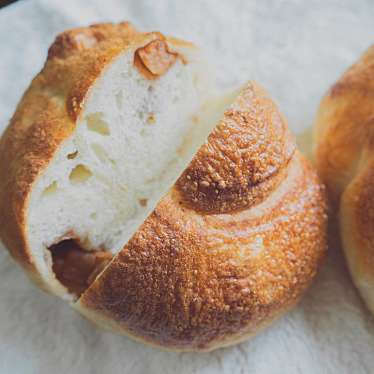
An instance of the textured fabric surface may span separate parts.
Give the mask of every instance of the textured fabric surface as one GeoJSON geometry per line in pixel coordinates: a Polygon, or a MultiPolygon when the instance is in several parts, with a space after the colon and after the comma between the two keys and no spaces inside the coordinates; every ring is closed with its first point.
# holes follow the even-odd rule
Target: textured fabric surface
{"type": "MultiPolygon", "coordinates": [[[[115,0],[63,0],[23,0],[0,10],[0,132],[4,129],[30,79],[39,71],[46,57],[46,52],[56,33],[68,28],[105,21],[131,20],[139,29],[157,30],[191,40],[205,48],[208,57],[216,67],[222,88],[240,84],[249,79],[255,79],[265,87],[277,102],[295,132],[300,133],[311,124],[321,96],[340,75],[374,40],[374,4],[371,0],[333,1],[329,0],[293,1],[144,0],[125,1],[115,0]]],[[[97,329],[62,302],[36,289],[4,251],[0,250],[0,373],[7,373],[164,373],[289,373],[372,373],[374,369],[374,320],[363,305],[349,278],[342,255],[337,245],[332,245],[327,259],[316,280],[297,308],[285,316],[257,337],[240,345],[207,354],[163,352],[97,329]]]]}

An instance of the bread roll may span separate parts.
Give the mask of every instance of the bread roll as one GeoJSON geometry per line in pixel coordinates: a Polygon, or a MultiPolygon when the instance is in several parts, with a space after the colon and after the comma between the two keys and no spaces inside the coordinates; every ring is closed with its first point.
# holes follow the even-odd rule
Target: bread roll
{"type": "Polygon", "coordinates": [[[374,116],[374,45],[334,84],[322,100],[316,120],[316,160],[319,173],[326,184],[339,220],[342,243],[350,271],[354,282],[372,312],[374,311],[374,213],[374,116]]]}
{"type": "Polygon", "coordinates": [[[298,151],[284,119],[264,90],[252,81],[238,91],[220,98],[212,97],[207,80],[208,70],[197,49],[191,44],[155,33],[140,33],[127,23],[117,25],[104,24],[68,31],[60,35],[50,49],[46,65],[28,89],[0,143],[0,235],[12,255],[43,288],[70,302],[72,306],[97,324],[148,343],[175,350],[208,350],[235,343],[253,334],[295,303],[312,279],[325,250],[325,230],[326,220],[324,191],[314,172],[298,151]]]}

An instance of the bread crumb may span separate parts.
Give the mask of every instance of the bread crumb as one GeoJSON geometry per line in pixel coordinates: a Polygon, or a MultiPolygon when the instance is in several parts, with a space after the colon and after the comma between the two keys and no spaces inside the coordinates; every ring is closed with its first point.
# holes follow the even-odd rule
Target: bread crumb
{"type": "Polygon", "coordinates": [[[143,207],[145,207],[147,205],[148,199],[144,198],[138,200],[140,205],[143,207]]]}
{"type": "Polygon", "coordinates": [[[149,114],[147,119],[147,123],[152,124],[154,124],[156,122],[156,118],[154,113],[152,112],[150,113],[149,114]]]}

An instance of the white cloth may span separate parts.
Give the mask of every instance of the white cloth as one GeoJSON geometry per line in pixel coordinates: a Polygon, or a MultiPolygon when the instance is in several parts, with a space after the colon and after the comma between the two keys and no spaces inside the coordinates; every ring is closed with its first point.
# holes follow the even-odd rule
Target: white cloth
{"type": "MultiPolygon", "coordinates": [[[[329,1],[325,0],[295,1],[149,0],[120,1],[116,0],[73,1],[23,0],[0,10],[0,131],[4,129],[19,99],[32,78],[41,68],[46,56],[47,49],[56,34],[64,29],[104,21],[130,20],[139,28],[145,30],[158,30],[191,40],[205,48],[209,57],[217,67],[222,85],[237,85],[249,79],[255,79],[263,85],[277,102],[294,132],[300,132],[312,123],[320,98],[332,82],[374,41],[374,2],[359,0],[329,1]]],[[[317,278],[299,306],[254,339],[234,347],[207,354],[164,352],[97,329],[62,302],[36,289],[5,251],[0,251],[0,373],[179,373],[240,373],[263,374],[374,373],[374,323],[351,283],[340,250],[331,247],[329,255],[317,278]]]]}

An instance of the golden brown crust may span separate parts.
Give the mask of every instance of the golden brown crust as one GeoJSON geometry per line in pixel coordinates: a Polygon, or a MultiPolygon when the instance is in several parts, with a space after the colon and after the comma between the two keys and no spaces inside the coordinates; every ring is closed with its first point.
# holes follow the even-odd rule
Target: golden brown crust
{"type": "Polygon", "coordinates": [[[360,176],[356,178],[354,183],[349,186],[349,198],[347,193],[344,202],[352,207],[351,215],[352,213],[352,234],[359,247],[367,247],[369,250],[361,252],[361,259],[363,264],[366,264],[367,270],[373,267],[374,261],[374,234],[372,227],[374,220],[374,169],[374,165],[372,160],[370,167],[366,168],[364,172],[360,176]]]}
{"type": "Polygon", "coordinates": [[[374,160],[372,159],[367,167],[361,171],[343,193],[340,206],[340,225],[342,241],[349,267],[355,284],[361,293],[370,310],[374,313],[374,294],[373,290],[374,284],[374,234],[373,230],[374,214],[374,160]]]}
{"type": "Polygon", "coordinates": [[[57,36],[54,42],[49,49],[48,54],[48,59],[59,58],[65,59],[74,54],[79,54],[84,50],[94,48],[98,43],[115,38],[128,38],[128,35],[137,32],[135,28],[129,22],[123,22],[116,25],[109,23],[94,24],[88,27],[76,28],[63,32],[57,36]]]}
{"type": "Polygon", "coordinates": [[[279,195],[269,197],[270,202],[232,214],[204,215],[180,204],[180,194],[175,188],[159,203],[156,209],[112,263],[83,295],[77,308],[96,311],[100,318],[106,318],[116,322],[123,331],[152,343],[183,350],[207,349],[225,343],[233,337],[254,333],[260,325],[295,303],[314,275],[325,249],[325,206],[323,192],[315,176],[298,152],[289,165],[290,176],[279,195]]]}
{"type": "MultiPolygon", "coordinates": [[[[24,95],[7,129],[0,140],[0,221],[0,237],[13,256],[29,273],[37,281],[41,281],[28,246],[26,231],[26,212],[29,197],[33,184],[49,163],[63,141],[69,137],[74,130],[86,96],[91,86],[108,64],[119,54],[131,48],[141,47],[161,37],[159,33],[139,33],[129,23],[124,22],[119,24],[100,24],[66,31],[59,35],[49,49],[48,58],[42,71],[37,75],[24,95]]],[[[189,43],[173,39],[172,44],[191,47],[189,43]]]]}
{"type": "Polygon", "coordinates": [[[243,90],[236,101],[234,106],[226,111],[223,119],[211,133],[207,142],[199,151],[189,166],[180,178],[177,184],[182,194],[183,201],[197,209],[206,212],[228,212],[249,207],[262,201],[272,192],[284,177],[283,171],[291,158],[295,150],[295,142],[289,131],[286,123],[273,102],[262,88],[252,81],[243,90]]]}
{"type": "Polygon", "coordinates": [[[14,257],[20,263],[38,279],[38,272],[35,268],[27,242],[26,233],[26,209],[28,202],[28,198],[32,185],[42,169],[46,167],[59,143],[72,132],[72,125],[61,108],[52,100],[37,92],[34,96],[26,94],[12,120],[12,125],[7,129],[0,142],[0,212],[0,231],[1,239],[14,257]],[[45,113],[34,113],[36,103],[45,108],[45,113]]]}
{"type": "Polygon", "coordinates": [[[374,237],[373,233],[374,213],[374,77],[374,45],[365,52],[359,61],[351,67],[329,91],[322,101],[316,121],[316,158],[318,170],[326,184],[335,207],[339,211],[340,233],[344,250],[353,279],[369,307],[374,313],[374,237]]]}
{"type": "Polygon", "coordinates": [[[237,104],[234,117],[229,110],[224,120],[214,130],[177,183],[120,253],[81,297],[76,307],[81,313],[101,324],[151,344],[179,350],[208,350],[233,343],[257,332],[259,328],[295,304],[313,277],[325,250],[326,213],[324,190],[310,167],[297,151],[282,119],[264,91],[253,83],[249,83],[237,104]],[[218,202],[209,194],[200,194],[198,202],[185,200],[189,192],[183,183],[194,182],[199,186],[218,169],[223,194],[214,194],[218,202]],[[250,197],[250,204],[230,198],[230,189],[242,183],[242,193],[250,197]],[[262,145],[258,146],[252,134],[261,136],[262,145]],[[265,160],[256,163],[250,160],[265,160]]]}
{"type": "Polygon", "coordinates": [[[364,54],[359,62],[351,67],[329,91],[322,100],[316,120],[316,139],[317,143],[316,154],[317,167],[322,178],[327,186],[333,201],[338,203],[340,195],[354,177],[362,154],[373,145],[373,137],[374,113],[373,109],[374,95],[374,45],[364,54]]]}

